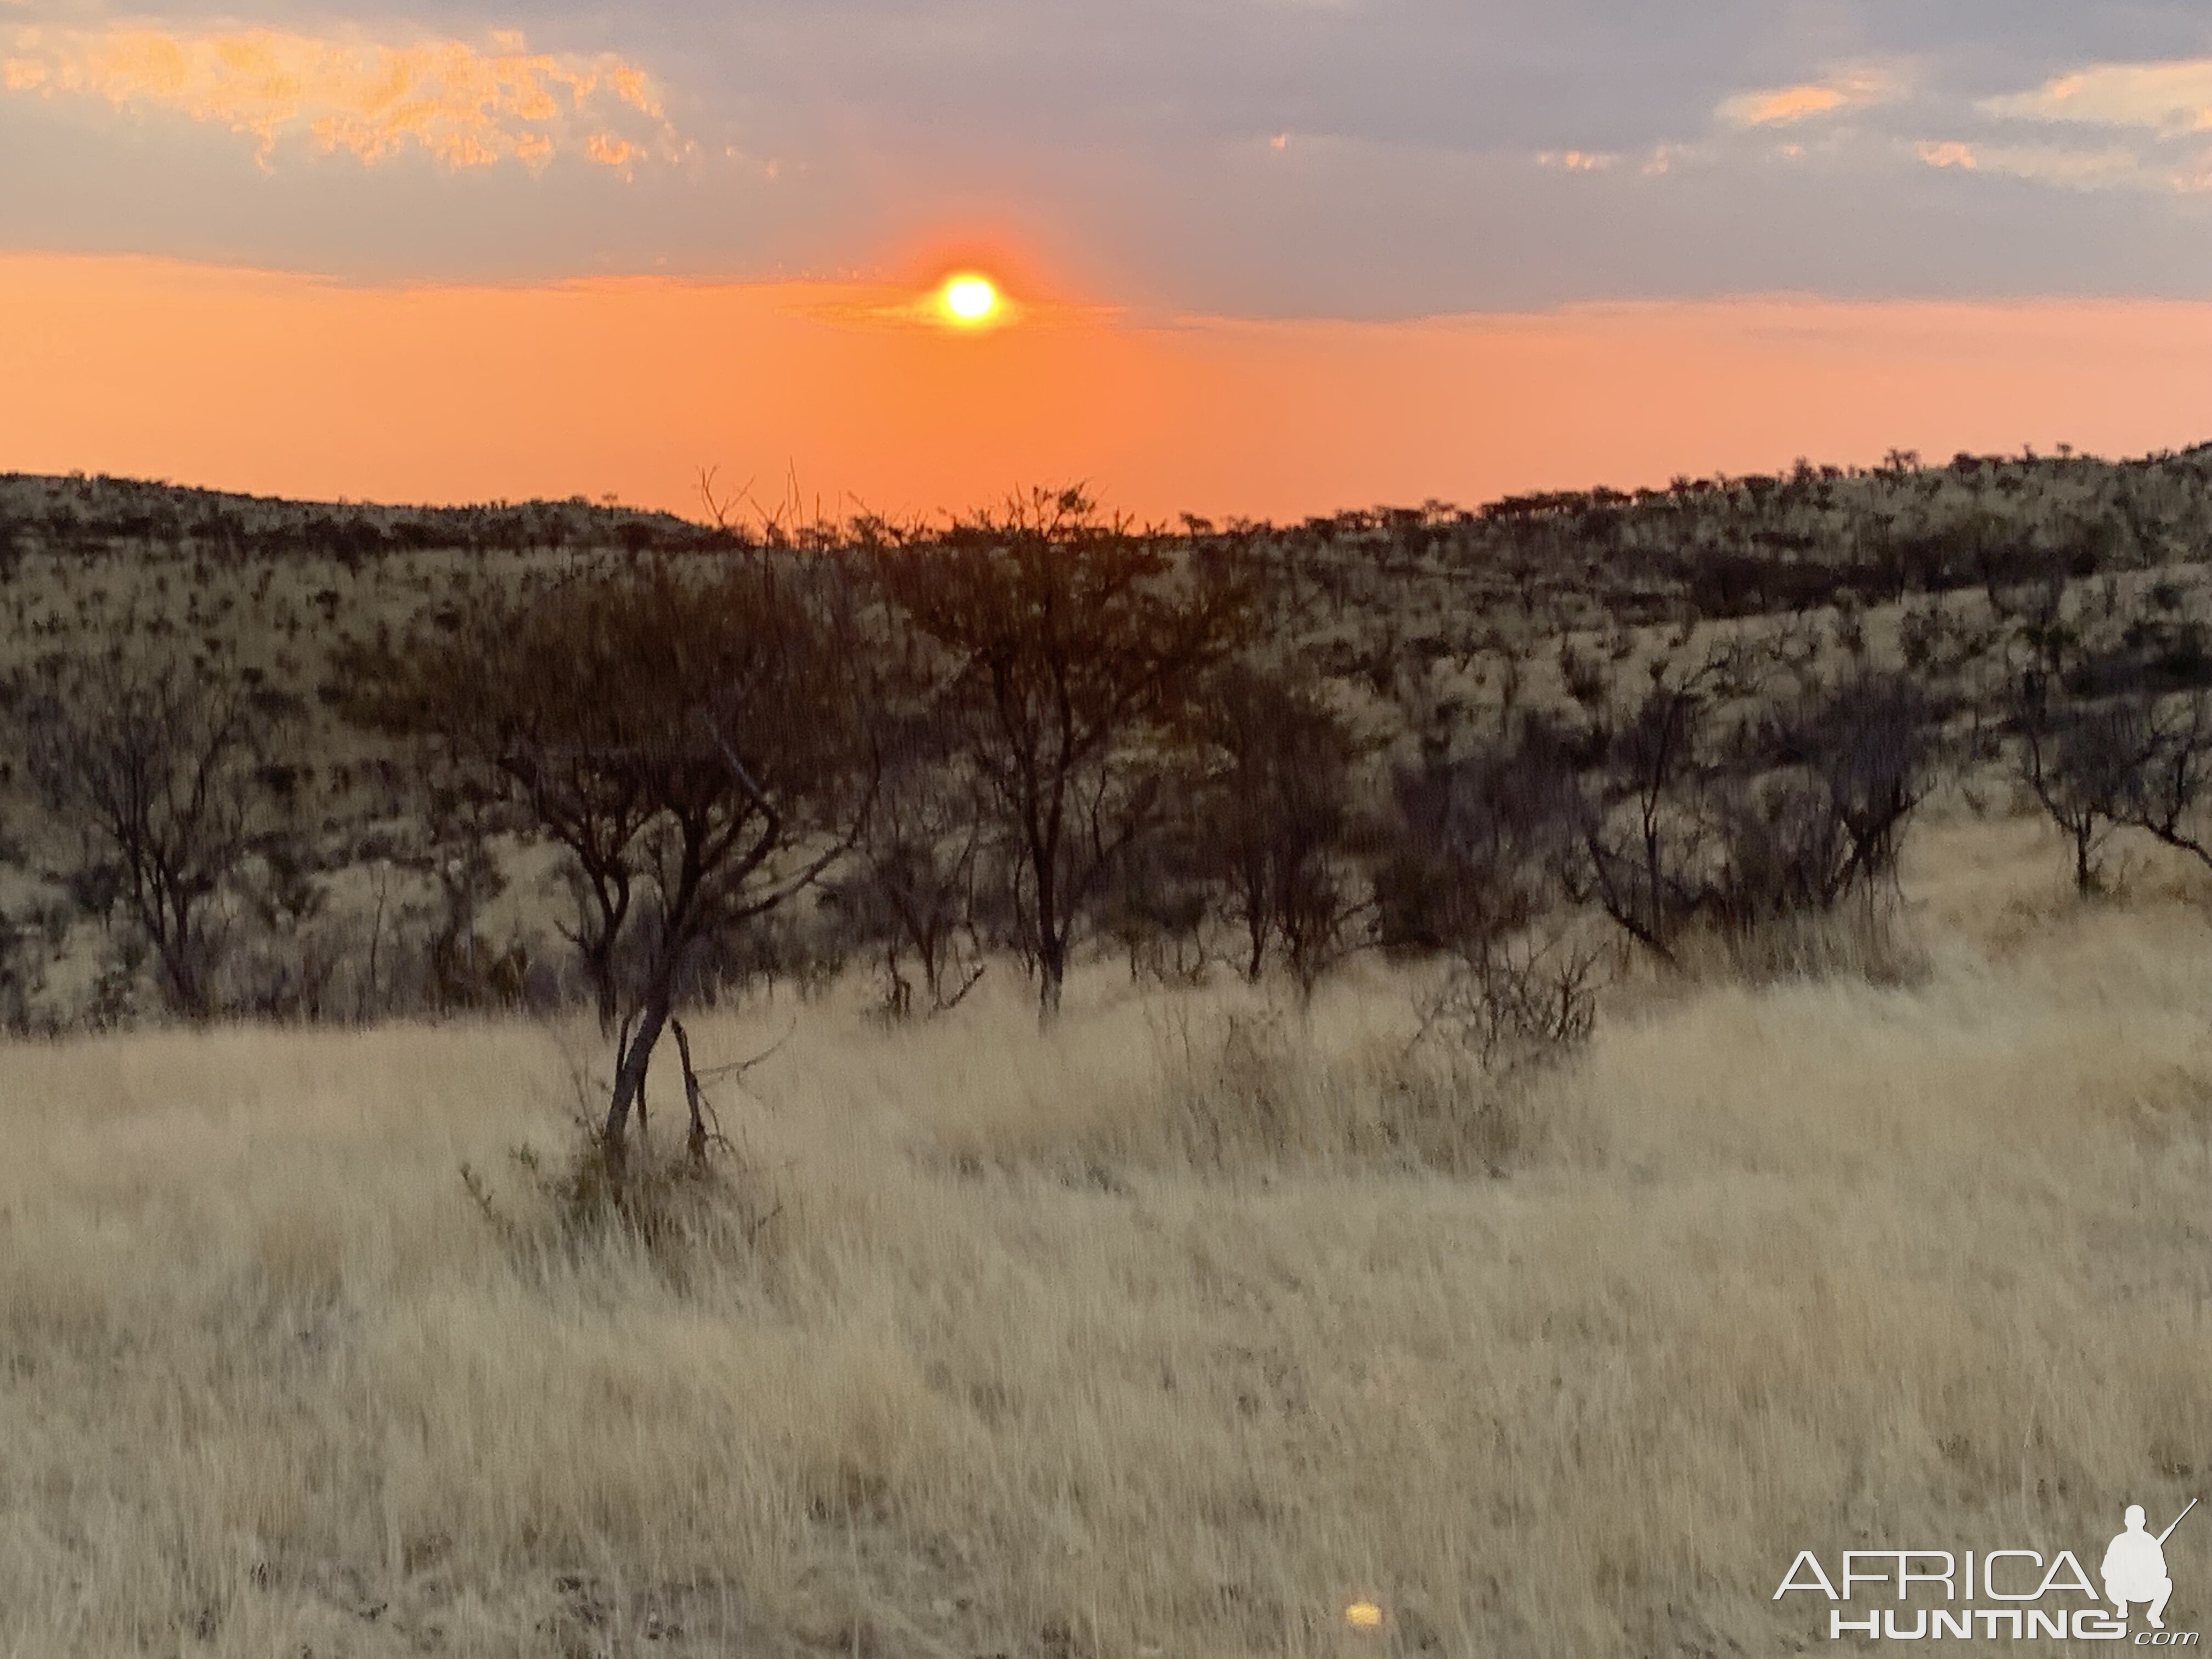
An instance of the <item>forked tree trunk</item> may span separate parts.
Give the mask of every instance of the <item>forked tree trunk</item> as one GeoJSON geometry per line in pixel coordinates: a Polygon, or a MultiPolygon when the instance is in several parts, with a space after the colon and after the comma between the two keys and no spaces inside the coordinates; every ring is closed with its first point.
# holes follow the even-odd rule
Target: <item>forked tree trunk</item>
{"type": "Polygon", "coordinates": [[[628,1122],[633,1106],[638,1103],[654,1048],[670,1019],[672,1005],[672,982],[658,980],[649,991],[636,1024],[621,1053],[608,1110],[600,1132],[601,1151],[611,1170],[618,1175],[626,1164],[628,1122]]]}

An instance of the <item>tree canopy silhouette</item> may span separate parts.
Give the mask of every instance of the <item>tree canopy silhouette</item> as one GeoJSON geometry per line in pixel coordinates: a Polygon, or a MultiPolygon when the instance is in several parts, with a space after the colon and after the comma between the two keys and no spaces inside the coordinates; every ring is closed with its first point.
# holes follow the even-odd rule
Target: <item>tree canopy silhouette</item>
{"type": "Polygon", "coordinates": [[[848,847],[867,807],[863,720],[848,595],[835,565],[800,568],[758,557],[695,574],[664,560],[578,574],[531,599],[488,599],[446,639],[364,666],[371,715],[386,726],[441,738],[459,763],[501,779],[538,829],[566,849],[576,909],[573,935],[592,976],[602,1021],[622,1032],[600,1138],[611,1163],[620,1165],[629,1117],[699,946],[789,900],[848,847]]]}
{"type": "Polygon", "coordinates": [[[978,514],[936,535],[889,538],[877,553],[882,584],[896,611],[943,652],[940,705],[1018,858],[1022,925],[1039,972],[1040,1018],[1050,1020],[1060,1006],[1070,945],[1112,867],[1156,818],[1164,784],[1164,735],[1208,670],[1245,641],[1251,613],[1249,581],[1231,563],[1172,561],[1161,538],[1102,515],[1079,489],[1018,496],[1001,512],[978,514]]]}

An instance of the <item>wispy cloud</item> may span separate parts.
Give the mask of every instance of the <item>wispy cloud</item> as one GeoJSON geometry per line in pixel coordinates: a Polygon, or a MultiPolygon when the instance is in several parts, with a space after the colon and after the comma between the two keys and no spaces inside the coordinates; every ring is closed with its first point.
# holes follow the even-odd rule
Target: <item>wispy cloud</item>
{"type": "Polygon", "coordinates": [[[562,154],[623,171],[647,155],[673,156],[684,148],[647,73],[620,56],[532,53],[520,33],[496,33],[481,46],[450,38],[393,42],[266,29],[207,30],[121,24],[99,28],[22,27],[0,59],[0,91],[22,95],[97,99],[120,111],[173,112],[253,138],[264,167],[286,141],[302,140],[325,153],[344,151],[372,165],[414,149],[457,170],[515,161],[538,166],[562,154]]]}
{"type": "Polygon", "coordinates": [[[2146,130],[2170,138],[2212,131],[2212,58],[2160,62],[2099,64],[2052,78],[2034,90],[1984,100],[1978,108],[1993,117],[2081,124],[2146,130]]]}
{"type": "Polygon", "coordinates": [[[1918,159],[1930,166],[2031,179],[2063,188],[2193,195],[2212,190],[2212,154],[2201,141],[2212,129],[2212,58],[2095,64],[2053,76],[2033,89],[1982,99],[1972,108],[1982,119],[2009,127],[1987,142],[1942,141],[1917,145],[1918,159]],[[2017,142],[2023,123],[2056,130],[2048,142],[2017,142]]]}
{"type": "Polygon", "coordinates": [[[2055,185],[2081,189],[2117,188],[2162,189],[2185,188],[2179,175],[2148,164],[2133,150],[2121,144],[2087,149],[2056,145],[2005,145],[1940,140],[1917,144],[1916,154],[1923,164],[1934,167],[2022,179],[2055,185]]]}
{"type": "Polygon", "coordinates": [[[1724,125],[1741,128],[1782,125],[1879,104],[1896,96],[1901,89],[1897,77],[1888,71],[1868,66],[1856,66],[1840,70],[1820,80],[1735,94],[1723,100],[1715,113],[1724,125]]]}
{"type": "Polygon", "coordinates": [[[1589,173],[1608,171],[1621,161],[1620,155],[1613,152],[1568,149],[1565,150],[1547,150],[1537,153],[1536,160],[1540,166],[1571,172],[1589,173]]]}

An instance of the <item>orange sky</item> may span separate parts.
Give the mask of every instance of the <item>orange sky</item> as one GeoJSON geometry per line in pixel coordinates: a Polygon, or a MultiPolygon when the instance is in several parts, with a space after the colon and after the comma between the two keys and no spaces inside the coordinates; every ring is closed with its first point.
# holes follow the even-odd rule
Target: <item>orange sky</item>
{"type": "Polygon", "coordinates": [[[1776,470],[1795,459],[1871,463],[1892,446],[1948,454],[2070,443],[2091,453],[2131,453],[2212,439],[2212,304],[2148,301],[1843,304],[1789,299],[1617,306],[1387,324],[1149,321],[1036,301],[1022,323],[975,336],[890,316],[908,295],[824,283],[718,286],[636,278],[531,288],[372,288],[144,258],[0,255],[0,470],[106,471],[289,495],[439,501],[583,494],[693,513],[696,468],[710,463],[773,501],[793,471],[809,502],[899,512],[970,507],[1023,484],[1087,479],[1109,502],[1139,514],[1293,517],[1340,507],[1483,498],[1536,488],[1663,483],[1673,473],[1776,470]]]}

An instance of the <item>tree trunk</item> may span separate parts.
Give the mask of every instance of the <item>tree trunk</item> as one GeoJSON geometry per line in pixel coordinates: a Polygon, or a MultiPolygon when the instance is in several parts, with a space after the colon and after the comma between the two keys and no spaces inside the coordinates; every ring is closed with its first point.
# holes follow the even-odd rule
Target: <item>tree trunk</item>
{"type": "Polygon", "coordinates": [[[653,1049],[672,1014],[673,982],[656,982],[648,992],[637,1026],[621,1057],[600,1138],[603,1152],[611,1170],[618,1174],[625,1164],[628,1121],[632,1106],[639,1097],[653,1049]]]}
{"type": "Polygon", "coordinates": [[[1041,1029],[1048,1029],[1057,1018],[1060,1011],[1066,960],[1066,944],[1064,939],[1048,936],[1041,939],[1039,957],[1040,981],[1039,1024],[1041,1029]]]}
{"type": "Polygon", "coordinates": [[[1059,1015],[1065,971],[1068,927],[1060,919],[1057,884],[1056,840],[1057,823],[1055,813],[1054,838],[1049,844],[1042,836],[1032,833],[1030,861],[1036,886],[1036,926],[1040,977],[1039,1028],[1048,1028],[1059,1015]]]}
{"type": "Polygon", "coordinates": [[[194,961],[190,941],[162,948],[161,954],[173,1010],[193,1022],[205,1022],[213,1017],[212,999],[199,963],[194,961]]]}
{"type": "Polygon", "coordinates": [[[586,971],[592,985],[596,1010],[602,1038],[615,1036],[618,1014],[618,1000],[612,961],[613,941],[611,937],[603,944],[586,951],[586,971]]]}
{"type": "Polygon", "coordinates": [[[705,1120],[702,1091],[693,1063],[686,1031],[680,1020],[672,1020],[671,1027],[678,1046],[689,1111],[687,1154],[695,1164],[703,1165],[707,1159],[709,1139],[705,1120]]]}
{"type": "Polygon", "coordinates": [[[211,1017],[205,978],[196,959],[192,907],[184,893],[171,886],[166,895],[158,885],[149,902],[141,905],[139,919],[153,945],[161,966],[161,975],[172,1011],[196,1023],[211,1017]]]}

